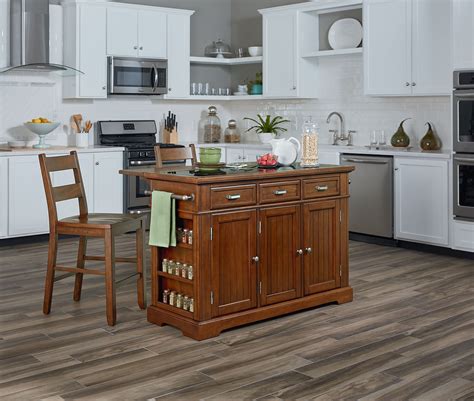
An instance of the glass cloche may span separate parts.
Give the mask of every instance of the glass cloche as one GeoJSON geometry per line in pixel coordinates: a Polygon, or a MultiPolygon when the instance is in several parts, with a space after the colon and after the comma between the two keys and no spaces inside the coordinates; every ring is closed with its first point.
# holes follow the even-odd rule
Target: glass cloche
{"type": "Polygon", "coordinates": [[[231,47],[220,39],[216,40],[218,41],[214,41],[211,45],[206,46],[205,51],[205,56],[207,57],[224,58],[231,58],[233,55],[231,47]]]}

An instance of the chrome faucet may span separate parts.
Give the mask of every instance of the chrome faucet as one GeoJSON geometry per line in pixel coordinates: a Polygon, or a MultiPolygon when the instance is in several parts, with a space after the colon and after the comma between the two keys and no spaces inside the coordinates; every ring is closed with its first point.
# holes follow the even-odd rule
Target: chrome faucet
{"type": "Polygon", "coordinates": [[[329,130],[329,132],[333,134],[333,145],[338,145],[340,142],[347,141],[347,146],[353,146],[353,135],[356,131],[349,130],[347,134],[345,134],[345,128],[344,119],[341,113],[337,112],[331,112],[327,118],[327,123],[329,124],[333,116],[339,117],[339,130],[329,130]]]}

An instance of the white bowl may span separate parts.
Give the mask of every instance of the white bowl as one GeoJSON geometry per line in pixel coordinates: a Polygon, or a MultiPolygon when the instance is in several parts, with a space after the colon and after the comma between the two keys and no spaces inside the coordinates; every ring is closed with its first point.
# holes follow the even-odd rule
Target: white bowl
{"type": "Polygon", "coordinates": [[[26,141],[9,141],[8,144],[9,147],[12,148],[22,148],[26,147],[26,141]]]}
{"type": "Polygon", "coordinates": [[[249,55],[253,57],[258,57],[263,55],[263,47],[259,46],[254,46],[248,48],[249,55]]]}
{"type": "Polygon", "coordinates": [[[363,32],[362,25],[358,20],[351,18],[346,18],[335,21],[330,28],[328,34],[328,40],[330,45],[332,49],[348,49],[357,48],[360,44],[362,40],[363,32]]]}

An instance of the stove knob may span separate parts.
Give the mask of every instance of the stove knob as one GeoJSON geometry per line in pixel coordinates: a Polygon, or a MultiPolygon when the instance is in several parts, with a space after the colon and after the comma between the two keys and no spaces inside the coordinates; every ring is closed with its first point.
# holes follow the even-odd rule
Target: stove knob
{"type": "Polygon", "coordinates": [[[146,152],[140,152],[139,155],[141,157],[146,157],[146,152]]]}
{"type": "Polygon", "coordinates": [[[148,151],[146,154],[147,157],[154,157],[154,152],[152,151],[148,151]]]}
{"type": "Polygon", "coordinates": [[[137,152],[130,152],[130,158],[135,158],[139,156],[139,153],[137,152]]]}

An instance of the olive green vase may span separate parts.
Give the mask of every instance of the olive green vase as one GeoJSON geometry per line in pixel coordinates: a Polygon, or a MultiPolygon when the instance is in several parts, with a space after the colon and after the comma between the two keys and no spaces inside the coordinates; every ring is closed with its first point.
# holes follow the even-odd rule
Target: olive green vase
{"type": "Polygon", "coordinates": [[[401,148],[408,147],[410,144],[410,139],[408,135],[406,133],[402,124],[406,121],[411,118],[407,118],[401,122],[397,130],[391,139],[391,145],[394,147],[403,147],[401,148]]]}
{"type": "Polygon", "coordinates": [[[429,121],[425,124],[428,125],[428,129],[426,133],[422,139],[421,138],[420,145],[421,149],[425,151],[437,151],[441,149],[441,142],[439,138],[433,130],[432,125],[429,121]]]}

